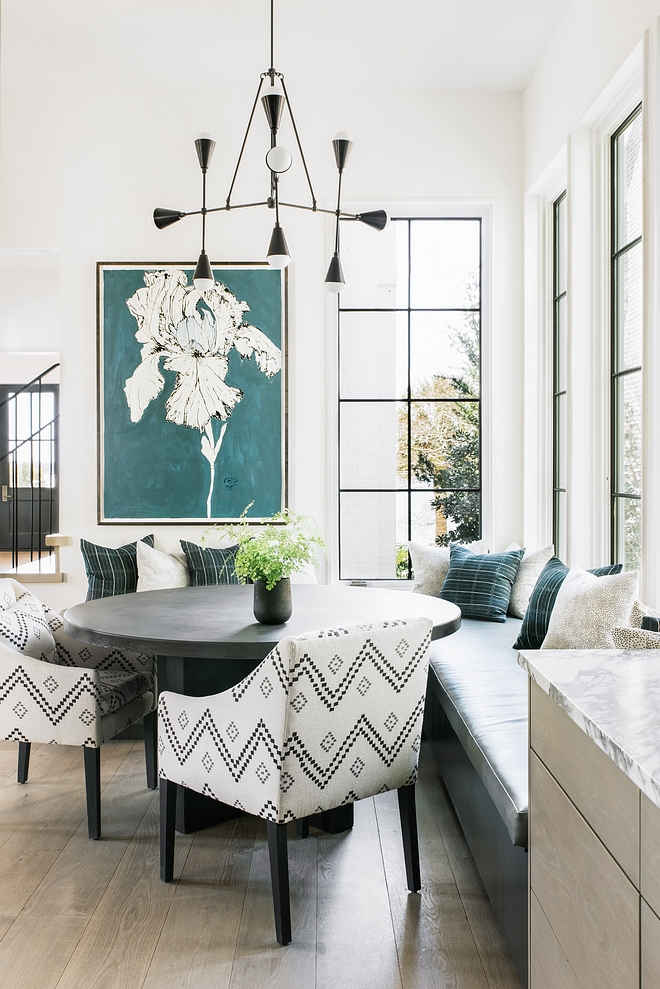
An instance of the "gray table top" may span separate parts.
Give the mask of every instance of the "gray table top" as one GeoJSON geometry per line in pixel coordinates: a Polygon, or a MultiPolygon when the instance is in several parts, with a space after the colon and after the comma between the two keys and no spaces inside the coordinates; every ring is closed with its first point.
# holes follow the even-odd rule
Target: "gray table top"
{"type": "Polygon", "coordinates": [[[217,659],[263,658],[284,636],[301,634],[320,628],[329,628],[402,618],[428,616],[434,623],[432,637],[436,639],[451,634],[460,627],[460,609],[439,598],[393,590],[322,585],[292,585],[293,615],[284,625],[264,625],[255,621],[252,610],[253,587],[237,585],[216,585],[212,586],[179,588],[129,594],[85,602],[68,609],[64,617],[65,631],[71,636],[94,645],[123,648],[152,654],[217,659]]]}

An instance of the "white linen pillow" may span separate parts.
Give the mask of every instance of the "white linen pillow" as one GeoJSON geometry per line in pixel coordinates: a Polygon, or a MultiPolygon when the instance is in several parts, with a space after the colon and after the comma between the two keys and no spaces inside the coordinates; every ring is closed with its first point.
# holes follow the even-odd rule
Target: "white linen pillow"
{"type": "Polygon", "coordinates": [[[155,549],[138,539],[137,550],[137,565],[138,573],[137,592],[188,586],[190,585],[190,574],[184,553],[170,555],[155,549]]]}
{"type": "Polygon", "coordinates": [[[607,576],[598,577],[578,567],[572,567],[561,585],[552,611],[546,636],[541,645],[541,649],[614,649],[612,630],[615,626],[623,626],[628,619],[634,601],[638,593],[639,571],[633,571],[607,576]]]}
{"type": "Polygon", "coordinates": [[[660,632],[655,632],[637,627],[616,627],[612,629],[612,634],[615,648],[636,650],[643,649],[653,649],[660,650],[660,632]]]}
{"type": "MultiPolygon", "coordinates": [[[[526,551],[514,582],[508,612],[509,614],[520,619],[524,618],[531,594],[544,567],[554,555],[554,546],[550,545],[541,549],[532,552],[526,551]]],[[[508,549],[518,548],[515,544],[508,549]]]]}
{"type": "Polygon", "coordinates": [[[440,593],[449,568],[450,548],[423,544],[415,542],[408,542],[408,547],[411,559],[415,582],[414,593],[425,594],[437,597],[440,593]]]}

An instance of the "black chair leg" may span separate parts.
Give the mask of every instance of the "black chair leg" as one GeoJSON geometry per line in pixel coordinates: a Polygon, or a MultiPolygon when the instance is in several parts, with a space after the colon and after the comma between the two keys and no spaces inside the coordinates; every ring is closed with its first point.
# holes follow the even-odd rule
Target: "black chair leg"
{"type": "Polygon", "coordinates": [[[165,882],[173,882],[174,862],[175,824],[177,784],[161,777],[160,782],[160,878],[165,882]]]}
{"type": "Polygon", "coordinates": [[[149,789],[156,789],[158,785],[157,768],[157,711],[153,711],[143,717],[146,771],[147,785],[149,789]]]}
{"type": "Polygon", "coordinates": [[[418,839],[414,785],[401,787],[397,790],[405,860],[408,889],[413,892],[419,892],[421,885],[418,839]]]}
{"type": "Polygon", "coordinates": [[[296,829],[297,837],[301,839],[306,839],[309,835],[310,824],[309,823],[309,818],[301,818],[296,821],[296,829]]]}
{"type": "Polygon", "coordinates": [[[101,790],[100,767],[100,748],[83,746],[87,810],[88,833],[89,839],[98,840],[101,835],[101,790]]]}
{"type": "Polygon", "coordinates": [[[28,777],[31,748],[31,742],[19,742],[17,783],[23,783],[27,782],[28,777]]]}
{"type": "Polygon", "coordinates": [[[267,828],[273,901],[275,918],[276,938],[279,944],[285,945],[291,942],[291,926],[286,825],[266,821],[267,828]]]}

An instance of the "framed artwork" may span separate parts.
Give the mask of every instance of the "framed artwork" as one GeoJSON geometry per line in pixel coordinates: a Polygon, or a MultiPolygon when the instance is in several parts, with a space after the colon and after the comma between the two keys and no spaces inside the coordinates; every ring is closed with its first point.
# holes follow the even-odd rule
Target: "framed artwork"
{"type": "Polygon", "coordinates": [[[213,522],[235,520],[252,501],[248,517],[257,520],[287,507],[287,405],[286,360],[287,314],[286,272],[258,262],[213,264],[215,286],[201,296],[193,286],[194,264],[97,263],[98,368],[98,516],[100,524],[213,522]]]}

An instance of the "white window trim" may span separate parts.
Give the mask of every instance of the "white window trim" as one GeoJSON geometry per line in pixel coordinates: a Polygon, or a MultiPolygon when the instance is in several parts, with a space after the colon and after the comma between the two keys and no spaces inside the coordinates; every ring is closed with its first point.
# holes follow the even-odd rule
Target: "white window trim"
{"type": "MultiPolygon", "coordinates": [[[[527,545],[542,545],[552,537],[552,322],[551,318],[552,204],[564,187],[567,192],[568,331],[567,474],[567,564],[588,567],[609,561],[610,545],[610,137],[649,91],[645,42],[640,42],[588,113],[569,136],[561,152],[526,197],[526,242],[528,246],[525,276],[526,291],[525,332],[525,539],[527,545]]],[[[644,553],[650,535],[645,528],[644,553]]],[[[645,271],[651,272],[645,251],[645,271]]],[[[655,489],[660,496],[660,474],[655,489]]],[[[645,339],[650,337],[646,318],[645,339]]],[[[651,391],[645,379],[645,395],[651,391]]],[[[645,421],[650,418],[645,404],[645,421]]],[[[653,174],[647,164],[646,175],[653,174]]]]}
{"type": "MultiPolygon", "coordinates": [[[[524,372],[525,390],[524,401],[525,419],[524,442],[524,525],[523,536],[525,545],[534,548],[544,546],[552,542],[553,490],[553,388],[552,381],[553,359],[552,346],[553,320],[553,207],[556,200],[567,188],[567,148],[565,144],[525,199],[525,241],[529,248],[525,253],[525,337],[524,372]]],[[[570,205],[567,194],[567,241],[570,250],[570,205]]]]}
{"type": "MultiPolygon", "coordinates": [[[[482,538],[490,548],[492,542],[494,481],[492,462],[492,320],[493,202],[481,200],[440,201],[426,202],[385,201],[371,202],[362,200],[345,202],[342,207],[346,212],[356,213],[376,208],[385,209],[389,216],[448,218],[455,216],[468,216],[482,219],[481,337],[482,341],[481,358],[482,515],[482,538]]],[[[350,584],[349,580],[340,580],[338,567],[339,549],[337,398],[338,394],[338,311],[336,297],[328,299],[328,365],[329,369],[328,412],[328,503],[329,507],[328,580],[330,584],[350,584]]],[[[411,582],[398,579],[374,581],[378,587],[385,589],[410,590],[411,582]]]]}

